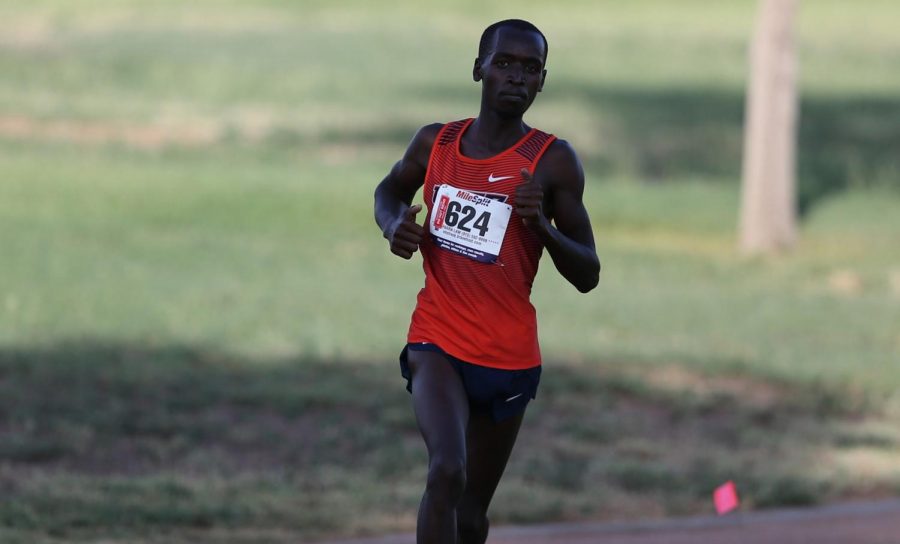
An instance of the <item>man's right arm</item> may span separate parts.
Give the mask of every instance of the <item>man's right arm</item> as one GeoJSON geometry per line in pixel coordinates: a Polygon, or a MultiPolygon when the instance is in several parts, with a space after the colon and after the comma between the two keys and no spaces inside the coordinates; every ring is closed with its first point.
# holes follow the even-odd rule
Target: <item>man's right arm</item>
{"type": "Polygon", "coordinates": [[[374,209],[375,219],[384,236],[388,240],[392,253],[409,260],[416,251],[425,234],[424,228],[416,223],[415,216],[422,209],[419,205],[411,206],[412,200],[418,190],[424,183],[430,153],[441,124],[432,124],[422,128],[416,133],[403,156],[376,188],[374,209]]]}

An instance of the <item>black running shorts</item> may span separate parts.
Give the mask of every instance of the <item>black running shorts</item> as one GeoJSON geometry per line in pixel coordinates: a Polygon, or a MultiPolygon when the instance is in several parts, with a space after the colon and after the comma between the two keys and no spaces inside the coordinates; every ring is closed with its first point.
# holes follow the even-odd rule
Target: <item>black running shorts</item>
{"type": "Polygon", "coordinates": [[[429,343],[410,343],[405,346],[399,357],[402,376],[407,380],[407,391],[412,392],[411,374],[408,363],[408,351],[428,351],[442,354],[454,368],[462,380],[472,411],[489,412],[496,422],[519,414],[524,411],[529,401],[535,398],[541,375],[541,366],[520,370],[510,370],[487,367],[460,360],[444,352],[439,346],[429,343]]]}

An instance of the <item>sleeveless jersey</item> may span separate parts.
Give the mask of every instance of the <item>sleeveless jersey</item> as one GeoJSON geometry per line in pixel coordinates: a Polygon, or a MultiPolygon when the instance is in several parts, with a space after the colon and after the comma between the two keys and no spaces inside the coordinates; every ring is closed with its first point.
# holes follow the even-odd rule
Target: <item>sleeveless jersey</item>
{"type": "Polygon", "coordinates": [[[425,238],[420,245],[426,284],[418,295],[407,339],[409,343],[434,343],[450,355],[468,362],[489,367],[514,370],[530,368],[541,364],[535,310],[530,301],[531,289],[543,248],[539,239],[514,211],[515,188],[523,182],[520,170],[526,167],[531,173],[555,137],[534,128],[510,148],[489,159],[474,159],[462,156],[459,139],[474,119],[446,123],[440,130],[431,151],[422,193],[427,207],[425,238]]]}

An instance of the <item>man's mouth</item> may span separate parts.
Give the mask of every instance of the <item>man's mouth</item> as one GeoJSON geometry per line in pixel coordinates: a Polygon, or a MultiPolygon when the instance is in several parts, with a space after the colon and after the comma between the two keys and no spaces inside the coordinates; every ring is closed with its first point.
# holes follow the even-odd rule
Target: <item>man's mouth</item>
{"type": "Polygon", "coordinates": [[[525,93],[507,91],[505,92],[500,92],[499,94],[500,98],[508,100],[517,101],[525,101],[527,97],[525,93]]]}

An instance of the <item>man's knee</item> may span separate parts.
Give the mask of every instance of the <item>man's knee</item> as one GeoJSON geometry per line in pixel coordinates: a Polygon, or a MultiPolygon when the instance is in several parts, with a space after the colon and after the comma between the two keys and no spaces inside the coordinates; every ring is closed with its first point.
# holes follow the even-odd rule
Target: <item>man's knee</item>
{"type": "Polygon", "coordinates": [[[440,456],[430,460],[427,484],[428,491],[432,493],[437,493],[444,497],[455,501],[459,499],[465,489],[466,483],[466,472],[465,461],[462,457],[452,456],[440,456]]]}
{"type": "Polygon", "coordinates": [[[486,515],[482,512],[475,512],[459,511],[457,518],[457,526],[458,536],[460,544],[484,544],[487,538],[489,527],[489,521],[486,515]]]}

